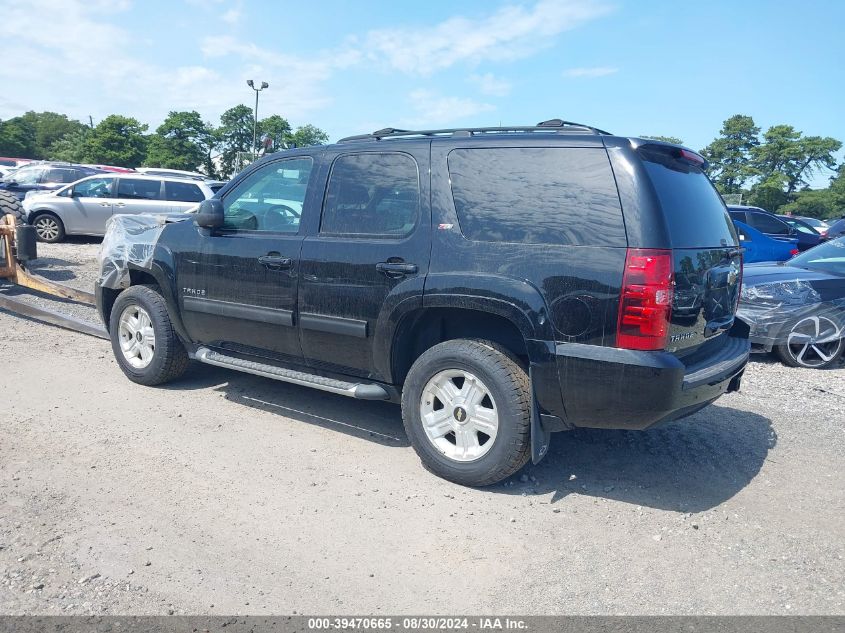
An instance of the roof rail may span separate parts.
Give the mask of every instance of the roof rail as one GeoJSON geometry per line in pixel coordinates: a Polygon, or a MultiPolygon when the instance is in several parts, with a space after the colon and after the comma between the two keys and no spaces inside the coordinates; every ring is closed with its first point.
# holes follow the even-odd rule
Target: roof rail
{"type": "Polygon", "coordinates": [[[355,135],[343,138],[337,142],[340,143],[369,140],[380,140],[388,138],[450,136],[472,136],[480,134],[499,134],[527,132],[539,132],[548,133],[552,131],[582,131],[600,135],[609,135],[610,133],[595,127],[558,119],[551,119],[531,126],[486,127],[472,128],[452,128],[428,130],[407,130],[388,127],[376,131],[370,134],[355,135]]]}

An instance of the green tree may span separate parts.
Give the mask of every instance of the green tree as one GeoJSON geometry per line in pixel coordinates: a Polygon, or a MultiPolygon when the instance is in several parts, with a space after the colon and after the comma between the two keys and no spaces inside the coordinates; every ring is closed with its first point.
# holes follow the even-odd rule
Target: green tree
{"type": "Polygon", "coordinates": [[[88,128],[79,121],[71,119],[65,115],[49,111],[41,112],[29,111],[21,117],[30,123],[35,131],[35,146],[34,153],[36,158],[43,159],[55,158],[50,153],[51,147],[64,136],[88,128]]]}
{"type": "Polygon", "coordinates": [[[801,132],[788,125],[777,125],[769,128],[763,136],[764,142],[756,147],[752,153],[754,166],[761,177],[761,182],[769,181],[776,174],[781,174],[784,178],[785,192],[788,196],[807,183],[807,179],[822,168],[834,169],[836,162],[834,155],[841,147],[842,143],[834,138],[817,136],[803,137],[801,132]]]}
{"type": "Polygon", "coordinates": [[[709,162],[709,175],[721,193],[730,194],[740,193],[746,182],[756,174],[751,161],[751,155],[754,148],[759,145],[758,135],[761,129],[755,125],[752,117],[738,114],[725,120],[717,138],[700,152],[709,162]]]}
{"type": "Polygon", "coordinates": [[[221,124],[217,131],[221,149],[221,169],[223,177],[230,177],[238,166],[238,152],[251,152],[253,133],[253,110],[246,105],[239,105],[226,110],[221,116],[221,124]]]}
{"type": "Polygon", "coordinates": [[[780,208],[781,212],[804,216],[814,217],[822,219],[829,218],[838,218],[845,215],[845,162],[838,169],[835,175],[831,178],[829,188],[813,190],[809,189],[797,192],[794,200],[780,208]]]}
{"type": "Polygon", "coordinates": [[[126,167],[135,167],[142,164],[146,155],[146,148],[147,140],[144,134],[148,128],[147,124],[142,124],[133,118],[113,114],[102,120],[87,136],[84,148],[84,155],[87,162],[126,167]]]}
{"type": "Polygon", "coordinates": [[[22,158],[35,158],[36,142],[36,132],[34,127],[31,122],[22,117],[15,117],[4,122],[0,121],[0,155],[9,157],[22,158]]]}
{"type": "Polygon", "coordinates": [[[784,190],[786,183],[786,176],[780,172],[776,172],[754,184],[751,189],[748,199],[748,205],[757,206],[772,212],[776,212],[783,205],[790,201],[784,190]]]}
{"type": "Polygon", "coordinates": [[[87,138],[90,132],[90,128],[83,126],[81,128],[67,133],[51,144],[46,153],[51,159],[72,162],[83,162],[87,159],[85,154],[87,138]]]}
{"type": "Polygon", "coordinates": [[[290,138],[289,143],[297,147],[302,147],[326,144],[329,139],[328,134],[322,130],[310,124],[306,124],[297,128],[290,138]]]}
{"type": "Polygon", "coordinates": [[[292,129],[289,122],[284,118],[278,115],[272,115],[259,121],[258,127],[259,133],[262,137],[266,135],[273,143],[267,151],[270,153],[284,149],[289,142],[292,134],[292,129]]]}
{"type": "Polygon", "coordinates": [[[664,136],[656,135],[654,136],[642,135],[641,138],[660,141],[671,143],[678,145],[684,145],[684,142],[680,138],[672,136],[664,136]]]}
{"type": "Polygon", "coordinates": [[[155,134],[150,136],[144,165],[149,166],[194,171],[204,164],[215,144],[213,129],[203,121],[200,114],[195,111],[171,111],[163,122],[157,129],[155,134]]]}

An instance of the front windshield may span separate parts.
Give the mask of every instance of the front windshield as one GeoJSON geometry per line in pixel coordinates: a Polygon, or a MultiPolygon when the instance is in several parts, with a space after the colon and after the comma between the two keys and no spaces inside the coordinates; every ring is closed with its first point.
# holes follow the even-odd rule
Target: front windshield
{"type": "Polygon", "coordinates": [[[788,265],[814,270],[822,270],[845,276],[845,236],[844,236],[820,245],[809,250],[795,257],[788,261],[788,265]]]}

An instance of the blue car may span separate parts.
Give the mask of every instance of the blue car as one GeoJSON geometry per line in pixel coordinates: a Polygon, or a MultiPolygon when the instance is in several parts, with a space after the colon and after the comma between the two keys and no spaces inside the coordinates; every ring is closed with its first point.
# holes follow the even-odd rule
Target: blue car
{"type": "Polygon", "coordinates": [[[7,190],[21,201],[25,199],[27,192],[34,191],[46,193],[57,190],[84,177],[101,173],[107,173],[102,170],[81,165],[66,163],[58,163],[39,162],[28,164],[15,170],[0,180],[0,190],[7,190]]]}
{"type": "Polygon", "coordinates": [[[772,238],[742,222],[734,220],[734,224],[739,235],[740,243],[745,250],[743,257],[744,263],[786,261],[799,253],[797,238],[772,238]]]}

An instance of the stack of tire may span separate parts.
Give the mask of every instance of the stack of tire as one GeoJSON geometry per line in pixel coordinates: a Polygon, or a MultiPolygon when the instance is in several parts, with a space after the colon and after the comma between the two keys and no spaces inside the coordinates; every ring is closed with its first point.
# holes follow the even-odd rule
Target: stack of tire
{"type": "Polygon", "coordinates": [[[25,223],[24,211],[20,203],[15,195],[5,190],[0,190],[0,217],[9,214],[15,216],[17,224],[20,225],[25,223]]]}
{"type": "MultiPolygon", "coordinates": [[[[24,263],[37,257],[36,238],[34,228],[26,224],[24,210],[16,197],[8,191],[0,190],[0,220],[8,214],[13,215],[17,227],[15,244],[17,249],[12,254],[19,262],[24,263]]],[[[0,259],[5,260],[7,255],[0,251],[0,259]]]]}

